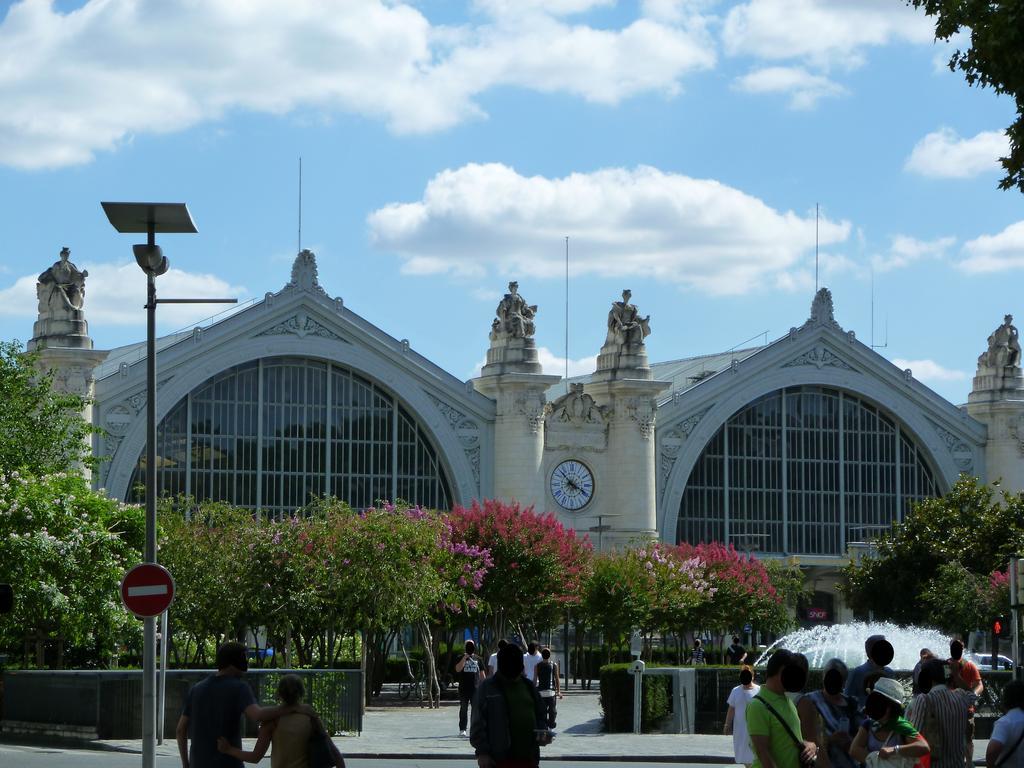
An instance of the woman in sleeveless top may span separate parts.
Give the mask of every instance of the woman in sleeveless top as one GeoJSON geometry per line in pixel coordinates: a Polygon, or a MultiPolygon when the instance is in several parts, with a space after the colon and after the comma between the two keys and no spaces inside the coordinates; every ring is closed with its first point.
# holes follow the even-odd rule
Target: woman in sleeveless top
{"type": "MultiPolygon", "coordinates": [[[[245,762],[258,763],[264,756],[271,745],[271,768],[308,768],[310,759],[309,754],[310,739],[315,734],[325,734],[325,730],[319,718],[308,705],[302,711],[287,715],[261,725],[254,749],[250,753],[234,747],[223,738],[218,738],[218,750],[245,762]]],[[[277,696],[283,702],[290,705],[300,704],[304,694],[304,687],[298,675],[289,674],[282,677],[277,690],[277,696]]],[[[345,768],[345,761],[332,742],[328,737],[329,746],[336,768],[345,768]]]]}
{"type": "Polygon", "coordinates": [[[858,763],[849,756],[849,748],[860,724],[856,700],[842,693],[849,673],[846,665],[837,657],[827,662],[824,668],[822,689],[803,695],[797,705],[804,739],[819,744],[819,753],[818,765],[822,768],[857,768],[858,763]]]}

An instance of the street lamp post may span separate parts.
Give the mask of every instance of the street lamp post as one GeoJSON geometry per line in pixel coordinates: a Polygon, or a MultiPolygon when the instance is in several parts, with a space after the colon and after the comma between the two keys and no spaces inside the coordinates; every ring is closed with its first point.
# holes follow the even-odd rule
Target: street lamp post
{"type": "MultiPolygon", "coordinates": [[[[145,505],[145,532],[144,562],[156,564],[156,479],[157,459],[156,444],[157,422],[156,393],[156,347],[155,326],[157,303],[236,303],[238,299],[157,299],[155,278],[168,270],[168,261],[155,241],[156,233],[197,233],[196,229],[185,203],[128,203],[102,202],[102,206],[112,226],[120,233],[147,233],[147,243],[132,246],[135,259],[147,276],[147,387],[145,505]]],[[[156,617],[148,617],[144,620],[142,742],[143,768],[154,768],[157,732],[156,659],[156,617]]],[[[162,640],[165,648],[168,640],[165,636],[162,640]]],[[[168,630],[164,621],[164,634],[168,630]]]]}

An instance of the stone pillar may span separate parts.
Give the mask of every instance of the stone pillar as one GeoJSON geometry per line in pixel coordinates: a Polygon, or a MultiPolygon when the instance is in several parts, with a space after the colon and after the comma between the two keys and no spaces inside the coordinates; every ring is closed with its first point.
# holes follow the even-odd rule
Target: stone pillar
{"type": "Polygon", "coordinates": [[[534,338],[537,305],[528,305],[518,291],[518,283],[510,281],[507,292],[498,305],[490,332],[490,345],[480,377],[472,381],[477,390],[496,402],[494,488],[495,497],[505,501],[518,501],[523,507],[533,505],[538,512],[546,511],[542,465],[544,450],[544,421],[546,401],[545,391],[559,381],[562,377],[542,375],[534,338]]]}
{"type": "Polygon", "coordinates": [[[1012,324],[1012,316],[1007,314],[1003,324],[988,337],[989,349],[979,357],[977,371],[968,400],[967,411],[974,418],[987,425],[988,433],[985,449],[986,463],[986,482],[999,481],[1002,489],[1015,493],[1024,490],[1024,375],[1021,368],[1021,351],[1017,330],[1012,324]]]}
{"type": "Polygon", "coordinates": [[[670,386],[670,382],[621,378],[616,380],[587,384],[586,391],[610,413],[607,452],[602,475],[601,511],[609,515],[608,522],[612,529],[602,535],[604,550],[616,546],[620,548],[639,538],[658,539],[657,522],[655,432],[656,396],[670,386]]]}
{"type": "Polygon", "coordinates": [[[670,387],[671,382],[652,381],[644,340],[650,333],[650,317],[641,317],[636,306],[630,303],[631,291],[624,290],[621,302],[614,302],[608,314],[606,339],[598,356],[597,369],[585,391],[610,414],[607,452],[602,481],[601,511],[609,516],[610,530],[602,535],[604,548],[623,546],[637,539],[653,539],[658,537],[657,526],[655,435],[655,418],[658,394],[670,387]]]}
{"type": "Polygon", "coordinates": [[[544,414],[546,402],[545,391],[562,379],[558,376],[548,376],[537,373],[507,373],[480,377],[472,381],[477,390],[496,401],[494,465],[494,496],[505,501],[518,501],[523,507],[532,506],[539,512],[547,511],[542,463],[544,455],[544,414]]]}
{"type": "MultiPolygon", "coordinates": [[[[70,250],[66,247],[60,251],[60,259],[39,276],[37,284],[38,314],[27,349],[39,352],[39,368],[53,373],[53,389],[58,392],[77,395],[85,399],[86,403],[81,415],[87,422],[92,423],[92,400],[94,393],[94,368],[107,357],[108,352],[94,350],[83,308],[87,271],[79,270],[70,260],[70,250]]],[[[91,474],[85,467],[76,467],[82,470],[88,480],[91,474]]],[[[92,449],[90,437],[88,448],[92,449]]]]}

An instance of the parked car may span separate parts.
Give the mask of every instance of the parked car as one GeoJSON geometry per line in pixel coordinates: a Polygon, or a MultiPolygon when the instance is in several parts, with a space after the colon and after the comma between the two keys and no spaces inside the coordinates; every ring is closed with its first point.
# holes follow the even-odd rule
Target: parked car
{"type": "MultiPolygon", "coordinates": [[[[965,655],[968,659],[977,665],[980,670],[993,670],[991,663],[992,657],[991,653],[979,653],[973,652],[965,655]]],[[[1014,668],[1014,661],[1008,657],[1001,654],[997,656],[998,663],[996,669],[1010,670],[1014,668]]]]}

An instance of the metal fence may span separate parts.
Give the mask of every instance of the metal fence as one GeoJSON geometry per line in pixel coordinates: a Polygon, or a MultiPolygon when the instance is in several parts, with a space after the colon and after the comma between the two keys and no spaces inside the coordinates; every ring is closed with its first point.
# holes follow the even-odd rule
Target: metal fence
{"type": "MultiPolygon", "coordinates": [[[[97,739],[141,739],[142,671],[3,671],[3,720],[45,725],[95,728],[97,739]]],[[[258,701],[265,705],[274,703],[277,684],[284,674],[291,673],[301,677],[306,690],[305,701],[314,706],[329,733],[362,731],[362,673],[358,670],[251,670],[243,679],[251,686],[258,701]]],[[[165,738],[172,738],[189,688],[210,674],[214,670],[168,670],[167,675],[163,732],[165,738]]],[[[246,735],[255,735],[256,724],[246,722],[246,735]]]]}

